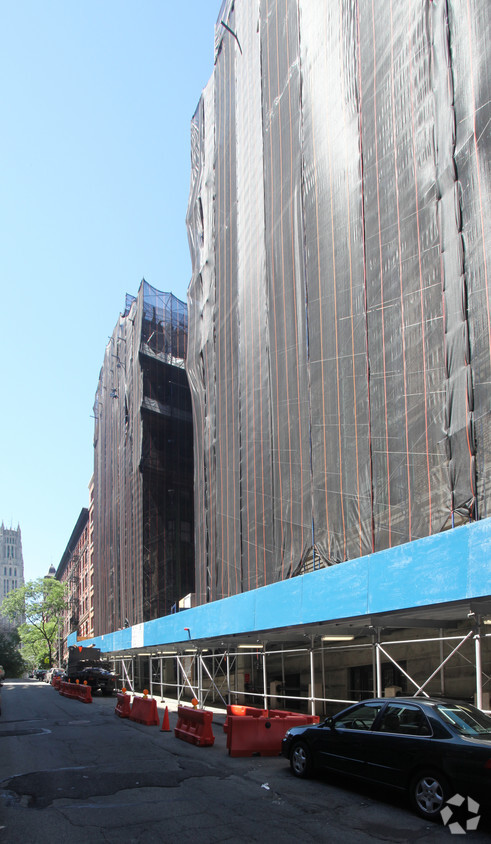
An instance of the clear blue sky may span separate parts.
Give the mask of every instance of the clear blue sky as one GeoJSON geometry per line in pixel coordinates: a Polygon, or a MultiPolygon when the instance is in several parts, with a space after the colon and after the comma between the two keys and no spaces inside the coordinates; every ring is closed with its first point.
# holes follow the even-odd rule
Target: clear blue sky
{"type": "Polygon", "coordinates": [[[126,291],[135,295],[142,279],[185,300],[191,269],[185,221],[190,175],[190,122],[201,93],[213,71],[214,25],[220,9],[220,0],[189,0],[185,3],[153,0],[15,0],[1,3],[0,42],[0,278],[1,282],[0,519],[8,527],[21,527],[26,580],[44,575],[51,564],[57,567],[82,507],[88,506],[88,485],[93,469],[93,402],[106,344],[124,304],[126,291]]]}

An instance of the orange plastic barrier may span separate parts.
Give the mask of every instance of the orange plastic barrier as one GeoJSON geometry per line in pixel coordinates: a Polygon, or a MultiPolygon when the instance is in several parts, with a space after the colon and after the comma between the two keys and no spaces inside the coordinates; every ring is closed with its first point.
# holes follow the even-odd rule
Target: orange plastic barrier
{"type": "Polygon", "coordinates": [[[58,676],[54,676],[51,683],[53,687],[57,690],[59,690],[61,681],[61,677],[59,674],[58,676]]]}
{"type": "Polygon", "coordinates": [[[279,755],[281,751],[281,744],[286,732],[292,727],[312,723],[318,723],[318,716],[304,716],[300,714],[289,714],[283,717],[283,712],[280,717],[272,717],[230,716],[227,737],[227,746],[230,757],[271,756],[279,755]]]}
{"type": "Polygon", "coordinates": [[[159,719],[156,701],[152,698],[144,697],[134,697],[129,719],[148,726],[159,725],[159,719]]]}
{"type": "Polygon", "coordinates": [[[175,736],[178,738],[198,746],[213,746],[215,739],[212,728],[213,713],[208,711],[186,707],[178,706],[178,720],[174,732],[175,736]]]}
{"type": "Polygon", "coordinates": [[[271,718],[284,718],[286,717],[301,718],[302,720],[300,725],[309,724],[315,724],[319,723],[319,716],[314,715],[310,715],[294,712],[284,710],[270,709],[266,714],[271,718]]]}
{"type": "Polygon", "coordinates": [[[232,704],[234,705],[227,705],[227,714],[225,722],[223,726],[224,732],[228,733],[229,716],[244,716],[259,717],[268,715],[268,711],[260,708],[249,706],[232,704]]]}
{"type": "Polygon", "coordinates": [[[77,693],[76,697],[83,702],[88,703],[92,703],[92,698],[91,689],[90,685],[82,685],[80,683],[77,687],[77,693]]]}
{"type": "Polygon", "coordinates": [[[131,696],[127,694],[121,692],[117,692],[117,701],[115,709],[115,714],[122,718],[129,718],[131,711],[131,696]]]}
{"type": "Polygon", "coordinates": [[[69,697],[73,698],[76,697],[76,689],[77,691],[76,685],[69,682],[62,681],[60,682],[59,693],[63,696],[69,697]]]}
{"type": "Polygon", "coordinates": [[[84,685],[62,681],[60,684],[59,693],[63,696],[80,700],[87,703],[92,703],[91,687],[88,685],[84,685]]]}

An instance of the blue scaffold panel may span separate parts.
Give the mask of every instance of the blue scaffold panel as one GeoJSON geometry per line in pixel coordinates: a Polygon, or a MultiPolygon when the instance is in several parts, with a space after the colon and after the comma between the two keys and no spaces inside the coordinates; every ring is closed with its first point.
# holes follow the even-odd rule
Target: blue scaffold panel
{"type": "MultiPolygon", "coordinates": [[[[458,528],[384,551],[287,580],[126,629],[95,638],[86,644],[92,643],[107,652],[206,639],[277,629],[435,605],[491,595],[491,518],[458,528]]],[[[68,644],[76,644],[76,634],[68,636],[68,644]]]]}
{"type": "Polygon", "coordinates": [[[469,531],[468,548],[468,570],[467,593],[467,597],[482,597],[491,595],[491,519],[486,519],[473,525],[473,529],[469,531]]]}
{"type": "Polygon", "coordinates": [[[451,549],[443,534],[426,538],[373,555],[370,559],[369,590],[369,603],[370,613],[384,612],[458,600],[466,597],[468,532],[464,529],[455,529],[453,533],[453,540],[451,549]]]}

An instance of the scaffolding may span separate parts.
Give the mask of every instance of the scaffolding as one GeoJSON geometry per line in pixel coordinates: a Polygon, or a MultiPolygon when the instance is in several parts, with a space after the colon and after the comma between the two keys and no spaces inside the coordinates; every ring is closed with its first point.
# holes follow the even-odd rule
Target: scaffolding
{"type": "Polygon", "coordinates": [[[174,699],[178,704],[195,697],[201,707],[224,708],[233,702],[266,708],[281,708],[323,715],[332,714],[347,705],[369,697],[394,696],[400,694],[412,696],[466,698],[485,711],[491,711],[491,636],[477,620],[462,631],[449,633],[440,630],[438,635],[423,635],[417,638],[396,638],[375,627],[364,642],[327,644],[314,635],[302,646],[271,641],[235,647],[180,647],[116,658],[114,663],[121,676],[120,683],[127,686],[131,672],[131,689],[143,683],[154,697],[174,699]],[[355,688],[353,681],[344,687],[345,694],[328,694],[336,687],[335,674],[351,670],[352,678],[365,669],[368,682],[355,688]],[[303,675],[294,688],[294,673],[303,675]],[[460,681],[465,674],[465,692],[460,681]],[[423,654],[422,660],[415,657],[418,653],[423,654]]]}

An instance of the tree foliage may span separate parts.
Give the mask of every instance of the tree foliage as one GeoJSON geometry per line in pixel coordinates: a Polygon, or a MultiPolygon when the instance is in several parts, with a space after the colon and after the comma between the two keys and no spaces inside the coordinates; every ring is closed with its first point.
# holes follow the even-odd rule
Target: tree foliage
{"type": "Polygon", "coordinates": [[[18,632],[15,630],[8,631],[4,630],[0,630],[0,664],[3,668],[7,677],[13,678],[20,677],[25,670],[25,663],[20,652],[20,638],[18,632]]]}
{"type": "Polygon", "coordinates": [[[18,630],[24,651],[31,659],[35,659],[38,665],[43,664],[51,668],[54,648],[67,606],[66,584],[61,583],[53,578],[38,578],[9,593],[4,599],[1,608],[2,614],[18,625],[18,630]]]}

